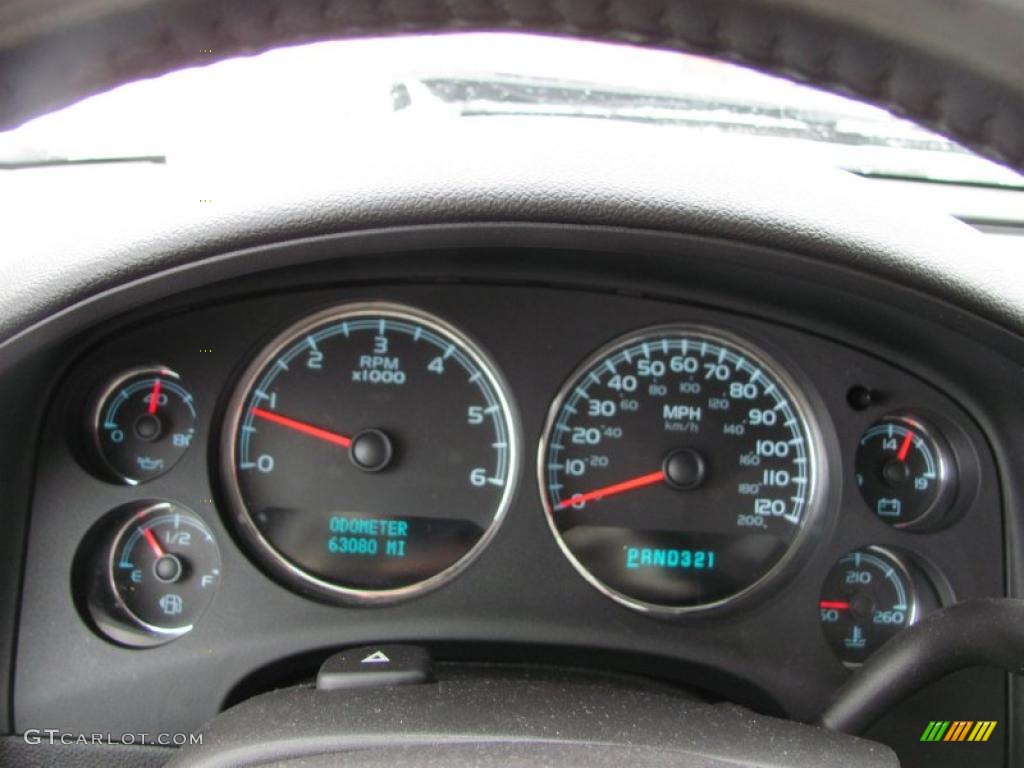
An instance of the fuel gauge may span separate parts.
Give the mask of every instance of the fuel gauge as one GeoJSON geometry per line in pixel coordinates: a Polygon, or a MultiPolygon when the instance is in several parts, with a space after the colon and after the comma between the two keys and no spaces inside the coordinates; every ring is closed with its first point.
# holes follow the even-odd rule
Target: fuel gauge
{"type": "Polygon", "coordinates": [[[132,369],[119,375],[102,390],[91,411],[90,426],[93,444],[103,467],[119,481],[129,485],[136,485],[164,474],[178,462],[190,446],[195,436],[196,410],[192,396],[184,387],[177,373],[165,367],[158,366],[132,369]]]}
{"type": "Polygon", "coordinates": [[[121,644],[140,647],[162,644],[189,632],[210,603],[220,578],[220,554],[215,538],[203,520],[190,510],[173,502],[152,500],[136,502],[117,509],[101,523],[103,534],[85,553],[91,570],[89,582],[88,611],[95,624],[103,634],[121,644]]]}

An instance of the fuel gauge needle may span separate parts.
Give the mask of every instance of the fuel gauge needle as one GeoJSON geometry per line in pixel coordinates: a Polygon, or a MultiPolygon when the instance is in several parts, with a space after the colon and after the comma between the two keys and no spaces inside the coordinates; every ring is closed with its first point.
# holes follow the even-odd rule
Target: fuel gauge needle
{"type": "Polygon", "coordinates": [[[156,537],[150,528],[144,528],[142,531],[143,536],[158,559],[165,557],[165,552],[158,542],[156,537]]]}

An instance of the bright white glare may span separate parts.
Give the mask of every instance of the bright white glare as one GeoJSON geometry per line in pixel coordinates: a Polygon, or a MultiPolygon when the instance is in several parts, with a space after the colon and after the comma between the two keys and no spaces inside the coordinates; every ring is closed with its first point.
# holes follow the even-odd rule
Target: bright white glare
{"type": "Polygon", "coordinates": [[[884,112],[746,69],[697,57],[620,45],[513,34],[463,34],[329,42],[279,49],[253,57],[237,58],[125,85],[37,119],[0,137],[0,149],[6,156],[13,146],[45,148],[56,154],[70,157],[145,154],[174,154],[191,151],[286,152],[337,139],[339,128],[354,121],[394,119],[390,87],[398,81],[430,75],[508,74],[636,89],[652,93],[734,96],[774,105],[837,107],[877,120],[884,112]]]}
{"type": "MultiPolygon", "coordinates": [[[[621,45],[507,33],[466,33],[328,42],[279,49],[256,56],[231,59],[125,85],[0,134],[0,159],[117,157],[155,155],[198,162],[323,156],[347,140],[372,140],[374,124],[401,121],[417,132],[444,130],[445,121],[459,119],[459,107],[413,92],[414,109],[395,110],[391,89],[400,82],[415,90],[417,78],[442,75],[449,78],[506,75],[656,94],[735,102],[755,107],[841,114],[840,126],[867,137],[877,130],[886,136],[949,143],[879,109],[792,82],[701,57],[621,45]]],[[[905,151],[900,160],[909,175],[938,175],[1019,184],[1017,175],[966,153],[905,151]]],[[[790,152],[799,162],[814,157],[842,167],[869,169],[881,165],[878,146],[837,148],[821,142],[768,138],[771,152],[790,152]]],[[[708,133],[707,124],[726,123],[731,114],[721,109],[700,129],[708,133]]]]}

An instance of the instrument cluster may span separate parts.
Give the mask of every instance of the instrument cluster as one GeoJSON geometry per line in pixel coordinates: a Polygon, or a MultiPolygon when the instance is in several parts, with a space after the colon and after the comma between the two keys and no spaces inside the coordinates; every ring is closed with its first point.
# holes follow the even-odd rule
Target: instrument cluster
{"type": "MultiPolygon", "coordinates": [[[[633,325],[624,319],[621,333],[562,362],[561,388],[548,394],[545,422],[526,425],[498,353],[450,318],[412,302],[360,299],[337,302],[275,324],[267,338],[255,337],[215,400],[197,398],[187,376],[163,360],[136,359],[90,383],[69,436],[81,466],[103,483],[133,488],[135,498],[98,515],[76,550],[72,590],[83,617],[98,635],[121,647],[149,648],[175,641],[201,624],[222,579],[221,549],[238,545],[265,575],[304,598],[347,607],[398,603],[447,586],[499,536],[514,497],[530,499],[577,577],[620,606],[666,621],[740,612],[763,602],[800,574],[836,526],[852,514],[909,534],[900,543],[865,541],[836,558],[821,578],[817,609],[822,639],[842,665],[856,665],[898,631],[956,597],[949,579],[913,542],[961,521],[977,495],[980,470],[974,442],[957,421],[923,406],[884,407],[886,392],[859,384],[846,391],[847,416],[866,420],[858,442],[842,445],[818,383],[768,330],[749,334],[730,322],[695,321],[683,307],[676,321],[633,325]],[[147,491],[155,480],[180,471],[189,452],[204,452],[216,498],[201,510],[147,491]],[[207,519],[219,516],[234,542],[219,541],[207,519]],[[849,509],[840,489],[854,483],[861,509],[849,509]]],[[[541,338],[532,365],[552,366],[541,338]]]]}

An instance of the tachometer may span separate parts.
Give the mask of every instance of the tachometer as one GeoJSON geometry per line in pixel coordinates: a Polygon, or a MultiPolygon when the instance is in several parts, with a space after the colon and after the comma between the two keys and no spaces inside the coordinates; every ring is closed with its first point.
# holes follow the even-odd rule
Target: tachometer
{"type": "Polygon", "coordinates": [[[731,334],[699,327],[666,325],[633,334],[598,351],[573,374],[552,406],[538,461],[542,495],[551,528],[566,555],[588,581],[619,602],[644,611],[680,613],[718,607],[770,580],[796,552],[822,505],[821,440],[807,400],[786,373],[765,354],[731,334]]]}
{"type": "Polygon", "coordinates": [[[231,404],[223,445],[228,497],[241,533],[262,563],[287,584],[329,598],[360,601],[397,599],[439,585],[471,560],[490,537],[509,504],[517,468],[516,427],[510,404],[495,369],[468,339],[439,319],[409,307],[380,303],[364,303],[332,308],[301,321],[276,338],[246,371],[231,404]]]}

